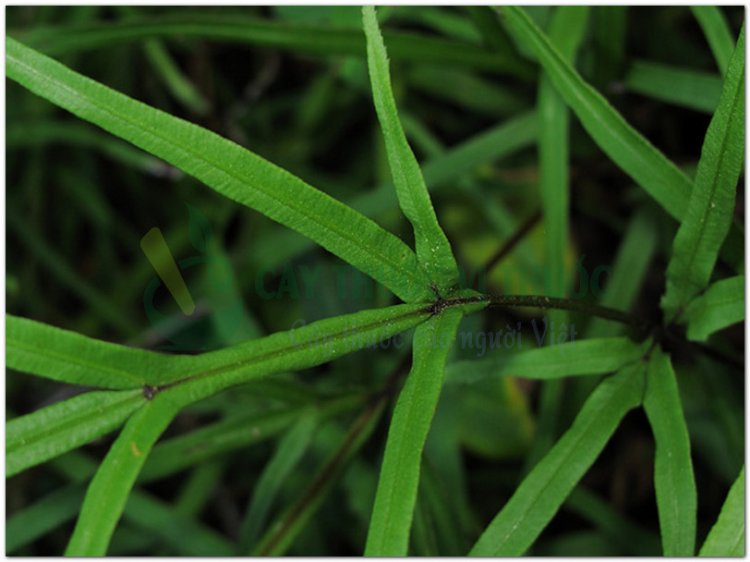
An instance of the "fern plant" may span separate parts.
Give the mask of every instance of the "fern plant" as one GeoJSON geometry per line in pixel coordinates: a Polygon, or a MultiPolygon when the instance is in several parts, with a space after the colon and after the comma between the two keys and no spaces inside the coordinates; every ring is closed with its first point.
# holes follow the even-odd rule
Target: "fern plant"
{"type": "MultiPolygon", "coordinates": [[[[81,508],[64,554],[74,556],[105,556],[121,518],[145,521],[193,555],[284,554],[306,527],[331,488],[394,402],[371,502],[364,502],[369,524],[358,548],[370,556],[404,556],[435,540],[428,529],[446,529],[441,512],[462,520],[460,503],[446,509],[433,507],[442,497],[424,453],[439,428],[431,428],[443,389],[514,377],[542,382],[539,436],[529,453],[528,471],[507,500],[492,498],[498,512],[483,528],[473,526],[470,549],[458,542],[432,552],[512,557],[527,553],[563,506],[591,514],[598,504],[579,485],[629,412],[643,408],[655,440],[653,476],[661,550],[667,556],[744,554],[744,469],[739,473],[705,541],[697,544],[697,496],[690,437],[672,355],[675,341],[705,342],[713,333],[744,320],[743,236],[732,220],[744,155],[744,28],[735,43],[717,8],[694,7],[723,77],[695,82],[715,91],[708,98],[689,96],[688,106],[712,112],[694,177],[671,161],[636,129],[576,70],[576,60],[589,27],[589,7],[554,8],[546,32],[523,8],[469,8],[468,28],[438,11],[431,20],[487,41],[469,51],[449,41],[403,33],[381,34],[375,8],[362,7],[360,30],[334,28],[322,36],[307,28],[230,18],[139,20],[63,33],[52,28],[29,32],[22,40],[6,37],[6,76],[36,95],[144,151],[146,155],[120,143],[112,152],[141,166],[162,160],[227,198],[255,210],[306,237],[387,289],[402,303],[340,315],[262,337],[251,329],[222,348],[198,354],[171,354],[115,344],[11,314],[6,317],[6,359],[8,368],[89,390],[8,421],[6,437],[6,477],[12,477],[43,463],[54,463],[73,483],[13,516],[8,523],[9,546],[43,535],[65,513],[70,517],[81,508]],[[193,35],[307,51],[364,55],[386,159],[400,210],[412,227],[413,248],[367,216],[390,205],[385,187],[349,206],[233,141],[136,100],[83,75],[40,51],[62,56],[120,39],[148,38],[147,55],[160,68],[173,95],[197,115],[206,111],[206,102],[175,66],[160,39],[174,34],[193,35]],[[498,294],[467,287],[461,278],[454,249],[437,216],[429,191],[456,182],[462,191],[482,196],[460,175],[482,161],[532,142],[538,143],[541,216],[545,230],[544,259],[550,281],[544,294],[498,294]],[[631,314],[633,277],[645,268],[652,239],[640,239],[648,214],[636,214],[601,302],[570,298],[572,275],[569,264],[571,116],[577,120],[599,149],[679,225],[669,253],[659,321],[644,320],[631,314]],[[451,152],[431,144],[435,159],[420,167],[406,134],[429,148],[429,138],[409,116],[399,115],[386,48],[399,60],[446,62],[528,78],[540,71],[536,109],[451,152]],[[232,411],[216,423],[159,441],[179,414],[241,389],[293,395],[302,390],[285,374],[322,365],[413,329],[411,349],[375,390],[333,394],[316,407],[302,398],[295,408],[272,412],[232,411]],[[190,491],[217,477],[216,456],[283,431],[276,450],[260,476],[235,544],[190,516],[190,495],[174,509],[138,486],[194,466],[190,491]],[[462,321],[518,310],[548,311],[551,324],[564,325],[572,313],[592,318],[584,337],[562,343],[489,352],[480,359],[450,359],[462,321]],[[345,411],[358,413],[350,429],[303,493],[268,524],[284,484],[312,442],[323,419],[345,411]],[[561,400],[561,381],[584,376],[591,382],[574,420],[560,437],[543,433],[543,422],[561,400]],[[116,430],[117,435],[100,464],[74,450],[116,430]]],[[[670,97],[647,78],[653,67],[642,63],[627,77],[634,90],[670,97]]],[[[111,306],[106,298],[88,290],[87,304],[100,310],[111,306]]],[[[307,244],[300,238],[280,238],[276,250],[307,244]]],[[[508,249],[521,242],[529,227],[510,237],[508,249]]],[[[607,506],[599,506],[600,521],[612,520],[607,506]]],[[[608,530],[616,536],[625,523],[608,530]]]]}

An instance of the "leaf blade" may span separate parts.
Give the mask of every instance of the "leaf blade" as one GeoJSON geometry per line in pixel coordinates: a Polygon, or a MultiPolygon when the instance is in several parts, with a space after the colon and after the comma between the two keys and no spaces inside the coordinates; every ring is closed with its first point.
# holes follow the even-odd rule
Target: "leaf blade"
{"type": "Polygon", "coordinates": [[[711,285],[703,294],[692,301],[686,311],[685,318],[688,324],[688,339],[695,341],[706,341],[710,335],[717,331],[744,320],[745,314],[745,275],[740,275],[718,281],[711,285]]]}
{"type": "Polygon", "coordinates": [[[644,406],[656,443],[654,478],[662,539],[663,555],[668,556],[694,556],[697,509],[697,496],[690,452],[690,442],[676,378],[668,355],[657,348],[652,351],[648,366],[644,406]]]}
{"type": "Polygon", "coordinates": [[[745,484],[745,468],[743,464],[742,470],[730,489],[717,520],[711,529],[700,551],[700,556],[745,556],[745,525],[744,506],[745,484]]]}
{"type": "Polygon", "coordinates": [[[718,107],[712,118],[705,136],[695,180],[686,213],[675,237],[672,256],[667,269],[667,289],[661,305],[669,317],[673,317],[694,297],[707,287],[722,244],[730,230],[734,208],[737,184],[744,160],[744,26],[730,61],[718,107]]]}
{"type": "Polygon", "coordinates": [[[518,353],[510,353],[500,352],[484,359],[459,361],[449,364],[446,370],[446,383],[471,383],[487,377],[512,376],[523,378],[544,380],[579,375],[593,375],[613,372],[638,359],[644,351],[644,344],[635,344],[627,337],[612,337],[576,341],[524,350],[518,353]]]}
{"type": "Polygon", "coordinates": [[[142,466],[146,459],[153,445],[179,411],[179,403],[174,403],[162,396],[157,396],[137,412],[128,422],[112,446],[88,487],[84,501],[72,535],[65,552],[65,556],[105,556],[112,535],[125,507],[128,497],[142,466]]]}
{"type": "Polygon", "coordinates": [[[589,398],[570,428],[524,480],[507,503],[484,531],[470,552],[470,556],[520,556],[530,547],[555,514],[565,499],[598,456],[626,413],[640,404],[643,385],[643,366],[637,362],[604,381],[589,398]]]}
{"type": "Polygon", "coordinates": [[[642,187],[666,210],[678,220],[682,218],[687,208],[687,201],[692,185],[688,177],[682,172],[657,149],[625,121],[620,114],[565,61],[546,36],[520,8],[503,6],[501,13],[507,25],[534,52],[558,91],[576,115],[590,136],[613,161],[642,187]]]}
{"type": "Polygon", "coordinates": [[[400,206],[404,214],[412,225],[414,230],[417,258],[434,281],[441,292],[449,289],[456,283],[458,275],[457,265],[447,238],[439,224],[429,196],[422,172],[410,147],[400,121],[391,85],[388,57],[373,6],[362,6],[363,24],[367,42],[367,59],[374,103],[384,138],[389,163],[400,206]]]}
{"type": "Polygon", "coordinates": [[[7,314],[6,319],[6,354],[8,367],[24,372],[71,384],[116,389],[130,389],[137,388],[149,382],[147,373],[170,372],[173,368],[173,357],[161,354],[109,343],[84,336],[80,334],[28,319],[7,314]]]}
{"type": "Polygon", "coordinates": [[[452,342],[462,315],[458,309],[448,309],[417,328],[414,337],[414,355],[412,369],[399,396],[390,425],[365,547],[365,556],[405,556],[407,552],[419,481],[422,452],[436,407],[443,380],[445,361],[452,346],[442,342],[435,348],[437,337],[452,342]]]}
{"type": "Polygon", "coordinates": [[[141,390],[123,390],[121,391],[98,391],[88,392],[21,417],[8,421],[6,428],[6,477],[9,477],[87,443],[98,437],[114,430],[144,403],[141,390]]]}
{"type": "Polygon", "coordinates": [[[722,75],[725,75],[727,70],[734,46],[728,23],[724,15],[718,6],[700,5],[691,5],[690,9],[701,27],[713,54],[722,75]]]}
{"type": "Polygon", "coordinates": [[[261,212],[278,222],[295,229],[383,284],[406,302],[424,299],[429,293],[429,280],[418,266],[413,252],[396,237],[355,211],[266,160],[215,134],[134,100],[84,76],[8,37],[6,41],[6,75],[41,97],[167,161],[229,198],[261,212]]]}
{"type": "Polygon", "coordinates": [[[318,422],[317,417],[309,412],[300,416],[299,420],[294,425],[279,442],[274,454],[264,468],[256,483],[251,500],[241,527],[241,543],[240,552],[249,552],[256,543],[277,493],[289,474],[298,463],[311,441],[318,422]]]}
{"type": "Polygon", "coordinates": [[[716,108],[721,92],[721,79],[716,75],[688,68],[677,67],[644,60],[636,60],[631,66],[625,78],[625,86],[632,91],[655,99],[712,114],[716,108]]]}

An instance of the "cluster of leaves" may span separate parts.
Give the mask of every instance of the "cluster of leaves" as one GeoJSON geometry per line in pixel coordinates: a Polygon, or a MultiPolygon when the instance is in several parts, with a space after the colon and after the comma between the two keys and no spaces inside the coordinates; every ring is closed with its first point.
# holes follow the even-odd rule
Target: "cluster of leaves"
{"type": "MultiPolygon", "coordinates": [[[[631,90],[711,114],[694,176],[671,161],[624,118],[575,67],[593,12],[584,6],[542,11],[477,7],[458,12],[427,8],[382,10],[391,19],[403,18],[438,31],[441,36],[400,32],[381,34],[375,8],[364,7],[351,26],[351,10],[326,12],[329,23],[251,19],[235,14],[154,17],[137,14],[107,25],[84,23],[35,28],[6,39],[6,76],[36,95],[140,149],[66,121],[10,124],[8,146],[41,146],[56,139],[92,147],[137,170],[183,172],[229,200],[249,207],[296,233],[246,240],[241,250],[253,256],[249,269],[299,257],[313,242],[378,283],[403,302],[390,306],[390,296],[373,297],[375,307],[264,335],[248,312],[229,305],[214,317],[217,342],[201,354],[169,354],[106,342],[19,316],[6,316],[7,367],[88,390],[7,422],[6,475],[12,477],[46,462],[69,483],[12,515],[8,523],[8,551],[21,549],[79,513],[65,552],[69,555],[103,555],[119,548],[148,552],[158,542],[186,554],[284,554],[306,536],[336,483],[343,480],[366,535],[346,537],[364,554],[378,556],[421,554],[521,555],[530,551],[561,508],[572,510],[597,525],[609,542],[626,549],[659,547],[668,556],[735,555],[744,553],[744,470],[730,460],[718,469],[735,482],[705,540],[699,543],[697,492],[685,402],[672,363],[673,350],[700,349],[706,366],[734,351],[708,337],[744,319],[743,235],[733,217],[744,152],[744,28],[736,41],[718,8],[693,8],[722,77],[641,62],[631,67],[625,82],[631,90]],[[302,135],[322,119],[339,74],[361,87],[369,82],[391,180],[344,203],[234,141],[105,86],[54,59],[144,38],[144,50],[173,99],[192,115],[207,115],[211,104],[173,61],[164,40],[194,38],[268,46],[294,52],[345,56],[347,63],[314,84],[295,124],[302,135]],[[600,303],[567,301],[573,278],[570,235],[571,113],[597,147],[651,199],[638,199],[600,303]],[[481,208],[498,234],[519,249],[503,266],[528,272],[544,267],[548,277],[542,298],[489,294],[462,287],[456,254],[437,216],[430,197],[449,185],[481,208]],[[656,444],[653,472],[659,534],[634,524],[580,484],[629,412],[643,407],[656,444]],[[535,348],[492,351],[479,360],[453,351],[460,327],[482,318],[480,310],[513,307],[558,309],[549,318],[560,325],[582,310],[605,316],[588,323],[584,339],[535,348]],[[447,151],[415,114],[397,112],[398,82],[393,85],[386,48],[394,60],[417,62],[412,80],[432,95],[455,96],[451,101],[504,122],[447,151]],[[232,452],[277,435],[278,442],[256,483],[232,542],[198,519],[232,452]],[[538,146],[538,199],[543,223],[541,260],[534,260],[529,231],[483,184],[501,181],[485,169],[484,183],[469,177],[478,168],[532,144],[538,146]],[[503,446],[528,463],[509,498],[491,498],[497,514],[483,525],[470,505],[461,451],[465,445],[495,457],[503,446]],[[628,318],[656,248],[656,225],[674,218],[660,315],[650,311],[646,329],[628,333],[605,318],[628,318]],[[359,382],[347,364],[331,388],[290,374],[369,352],[379,356],[380,372],[359,382]],[[535,109],[523,114],[520,99],[473,71],[492,72],[533,85],[537,66],[540,73],[535,109]],[[193,471],[172,506],[140,486],[188,469],[193,471]],[[393,211],[393,193],[411,228],[414,249],[370,217],[393,211]],[[560,429],[561,381],[580,376],[579,395],[572,422],[560,429]],[[394,398],[382,455],[372,468],[362,452],[394,398]],[[364,350],[368,342],[386,340],[413,329],[412,355],[364,350]],[[220,419],[156,443],[176,418],[191,412],[220,419]],[[542,380],[536,432],[516,379],[542,380]],[[122,427],[100,464],[76,449],[122,427]],[[293,482],[308,475],[298,467],[311,452],[321,466],[312,481],[293,482]],[[431,159],[420,167],[406,135],[431,159]],[[356,414],[346,433],[329,420],[356,414]],[[450,93],[440,85],[454,79],[450,93]],[[133,527],[141,533],[116,534],[133,527]]],[[[132,334],[132,320],[109,298],[84,282],[15,216],[8,216],[11,229],[115,334],[132,334]]],[[[232,263],[220,241],[207,237],[192,243],[213,256],[205,284],[209,293],[219,279],[233,278],[232,263]]],[[[103,200],[73,178],[82,205],[117,236],[130,237],[103,200]]],[[[619,57],[616,38],[599,38],[605,70],[619,57]]],[[[625,10],[604,7],[598,15],[622,30],[625,10]]],[[[217,205],[225,224],[236,205],[217,205]]],[[[713,374],[710,367],[696,372],[700,384],[713,374]]],[[[462,252],[475,241],[459,234],[462,252]]],[[[704,422],[695,431],[712,431],[718,425],[704,422]]],[[[239,294],[242,275],[227,290],[239,294]]],[[[445,225],[464,222],[446,213],[445,225]]],[[[314,154],[313,145],[289,149],[314,154]]]]}

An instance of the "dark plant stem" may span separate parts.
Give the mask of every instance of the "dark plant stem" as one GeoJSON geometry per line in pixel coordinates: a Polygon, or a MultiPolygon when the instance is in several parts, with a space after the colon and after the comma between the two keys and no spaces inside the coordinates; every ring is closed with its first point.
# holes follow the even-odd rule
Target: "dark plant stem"
{"type": "Polygon", "coordinates": [[[485,271],[488,273],[510,254],[514,248],[518,245],[542,218],[542,214],[541,210],[536,210],[503,244],[491,258],[486,262],[485,271]]]}
{"type": "Polygon", "coordinates": [[[595,316],[640,328],[647,327],[646,323],[625,312],[585,301],[573,299],[531,295],[486,295],[490,307],[527,307],[534,308],[564,310],[584,313],[591,316],[595,316]]]}
{"type": "Polygon", "coordinates": [[[508,308],[526,307],[531,308],[565,310],[583,313],[592,316],[596,316],[628,325],[646,332],[652,328],[649,323],[622,311],[581,300],[534,295],[481,295],[474,297],[438,300],[426,310],[434,314],[438,314],[446,308],[474,303],[487,302],[489,307],[508,308]]]}

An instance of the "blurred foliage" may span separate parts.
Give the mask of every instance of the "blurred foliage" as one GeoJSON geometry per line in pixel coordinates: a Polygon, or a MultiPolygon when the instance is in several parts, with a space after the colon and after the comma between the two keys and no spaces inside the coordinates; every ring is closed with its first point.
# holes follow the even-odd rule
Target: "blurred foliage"
{"type": "MultiPolygon", "coordinates": [[[[315,320],[396,302],[393,296],[299,235],[199,185],[192,178],[7,82],[6,96],[7,311],[104,340],[157,349],[197,353],[315,320]],[[182,268],[199,313],[186,318],[163,287],[153,294],[153,315],[146,312],[155,273],[139,248],[142,235],[158,226],[182,268]],[[304,270],[320,272],[314,284],[304,270]]],[[[249,385],[192,406],[180,415],[155,450],[110,547],[113,555],[218,554],[253,542],[281,513],[296,506],[311,511],[287,548],[290,555],[357,555],[364,543],[388,419],[375,410],[359,442],[346,450],[346,436],[366,406],[347,397],[380,388],[410,349],[361,351],[316,369],[249,385]],[[205,454],[171,468],[168,461],[192,450],[176,446],[188,431],[203,431],[205,454]],[[265,508],[250,505],[258,481],[273,488],[265,508]],[[302,409],[315,410],[319,422],[313,429],[293,425],[302,409]],[[271,457],[286,477],[270,484],[267,466],[271,457]]],[[[369,90],[366,61],[359,56],[307,54],[298,50],[176,35],[126,41],[54,55],[67,65],[134,98],[198,124],[247,147],[339,199],[352,204],[410,243],[411,232],[392,195],[367,198],[390,178],[369,90]]],[[[540,392],[537,382],[508,379],[445,387],[428,441],[412,541],[412,554],[463,555],[522,478],[535,437],[540,392]]],[[[687,7],[595,7],[576,65],[637,130],[693,175],[720,75],[699,25],[687,7]],[[650,85],[665,69],[693,71],[679,76],[702,97],[650,85]]],[[[653,441],[643,413],[631,414],[530,553],[540,555],[658,555],[658,523],[653,488],[653,441]]],[[[395,95],[414,151],[423,163],[535,109],[539,68],[518,55],[523,71],[501,71],[391,57],[395,95]]],[[[574,118],[571,122],[571,246],[566,268],[614,266],[633,220],[649,232],[655,249],[639,272],[620,280],[632,288],[633,312],[652,321],[664,284],[664,272],[677,226],[596,147],[574,118]]],[[[682,343],[672,349],[690,432],[699,499],[698,544],[702,543],[744,459],[744,324],[711,337],[711,356],[682,343]]],[[[535,133],[505,136],[509,149],[477,155],[459,179],[437,169],[445,185],[432,193],[438,215],[465,271],[478,271],[540,207],[535,133]]],[[[50,555],[63,551],[95,460],[102,457],[112,439],[106,438],[7,480],[8,548],[13,555],[50,555]]],[[[7,29],[19,38],[62,26],[112,26],[133,17],[158,22],[164,16],[244,18],[362,33],[358,7],[100,7],[8,6],[7,29]]],[[[488,50],[515,49],[508,36],[487,29],[484,9],[389,6],[380,11],[382,29],[472,44],[488,50]]],[[[526,237],[484,280],[492,293],[538,293],[544,288],[543,228],[533,221],[526,237]]],[[[8,371],[6,385],[8,415],[21,415],[70,396],[70,387],[8,371]]],[[[556,438],[567,428],[592,387],[586,380],[563,382],[563,401],[551,431],[556,438]]],[[[459,332],[499,331],[522,322],[528,342],[534,341],[527,314],[466,317],[459,332]]],[[[735,37],[744,16],[743,8],[723,8],[735,37]]],[[[541,26],[548,21],[550,9],[537,6],[528,10],[541,26]]],[[[744,190],[740,187],[734,220],[744,225],[744,190]]],[[[455,349],[456,359],[477,357],[478,349],[455,349]]],[[[574,325],[585,327],[587,318],[573,317],[574,325]]]]}

